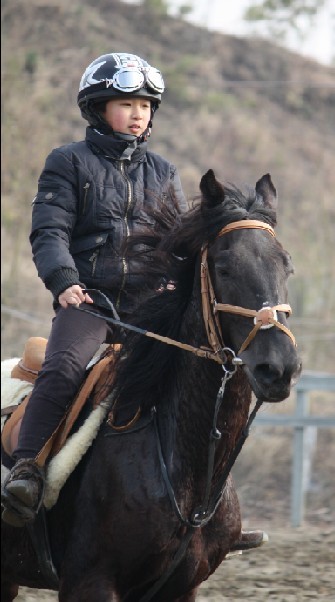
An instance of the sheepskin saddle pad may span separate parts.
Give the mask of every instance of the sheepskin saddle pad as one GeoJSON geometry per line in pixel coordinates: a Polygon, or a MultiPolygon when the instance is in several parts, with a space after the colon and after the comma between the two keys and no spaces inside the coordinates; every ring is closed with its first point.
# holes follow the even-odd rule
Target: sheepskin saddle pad
{"type": "MultiPolygon", "coordinates": [[[[51,508],[56,502],[60,491],[69,476],[75,468],[92,443],[110,407],[110,402],[106,400],[113,380],[113,373],[112,366],[120,350],[120,346],[115,345],[108,347],[88,365],[87,376],[74,401],[60,426],[38,455],[38,462],[43,465],[48,458],[46,477],[46,488],[44,504],[47,509],[51,508]],[[89,397],[92,410],[79,429],[72,433],[72,428],[89,397]]],[[[22,358],[14,358],[1,361],[1,424],[3,456],[1,470],[2,482],[8,472],[10,465],[11,453],[16,448],[21,421],[35,381],[44,359],[47,340],[40,337],[31,337],[26,343],[22,358]]]]}

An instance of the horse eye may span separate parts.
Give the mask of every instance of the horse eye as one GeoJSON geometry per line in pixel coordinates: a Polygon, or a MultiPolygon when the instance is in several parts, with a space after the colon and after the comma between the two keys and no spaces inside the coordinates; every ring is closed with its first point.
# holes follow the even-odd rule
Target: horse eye
{"type": "Polygon", "coordinates": [[[229,275],[230,273],[231,268],[230,257],[230,253],[227,251],[222,251],[215,259],[215,261],[213,258],[209,258],[209,265],[213,270],[214,268],[213,263],[215,263],[215,269],[221,277],[225,277],[229,275]]]}
{"type": "Polygon", "coordinates": [[[226,261],[222,261],[218,260],[215,267],[220,276],[223,277],[229,276],[230,272],[230,267],[228,262],[226,261]]]}

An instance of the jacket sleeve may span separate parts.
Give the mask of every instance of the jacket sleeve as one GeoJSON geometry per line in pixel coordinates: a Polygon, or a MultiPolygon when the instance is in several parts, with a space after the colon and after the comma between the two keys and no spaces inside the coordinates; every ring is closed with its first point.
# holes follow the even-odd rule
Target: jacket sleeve
{"type": "Polygon", "coordinates": [[[69,251],[71,236],[77,218],[76,177],[75,169],[72,162],[61,149],[54,149],[47,158],[45,166],[38,183],[38,192],[33,202],[32,221],[32,227],[30,237],[34,262],[37,268],[38,274],[46,286],[57,300],[60,293],[73,284],[80,284],[79,275],[72,257],[69,251]]]}
{"type": "Polygon", "coordinates": [[[180,178],[177,169],[174,165],[170,165],[170,178],[174,196],[177,201],[179,207],[182,213],[188,211],[188,204],[185,197],[183,192],[180,178]]]}

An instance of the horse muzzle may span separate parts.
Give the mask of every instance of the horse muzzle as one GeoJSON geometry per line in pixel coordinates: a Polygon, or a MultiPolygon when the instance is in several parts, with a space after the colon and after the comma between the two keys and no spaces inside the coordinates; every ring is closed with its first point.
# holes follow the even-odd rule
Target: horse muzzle
{"type": "Polygon", "coordinates": [[[279,402],[289,397],[292,388],[296,383],[301,372],[302,366],[301,361],[297,356],[293,348],[284,359],[275,353],[269,354],[267,361],[253,363],[248,361],[247,352],[245,354],[243,367],[253,391],[258,399],[269,402],[279,402]]]}

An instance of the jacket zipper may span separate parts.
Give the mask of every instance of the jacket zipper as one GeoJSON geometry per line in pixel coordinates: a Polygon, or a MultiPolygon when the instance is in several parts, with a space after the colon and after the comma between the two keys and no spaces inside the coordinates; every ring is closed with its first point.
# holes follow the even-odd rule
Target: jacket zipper
{"type": "Polygon", "coordinates": [[[89,260],[92,264],[92,266],[91,275],[94,276],[96,268],[97,261],[99,253],[99,249],[95,250],[89,259],[89,260]]]}
{"type": "Polygon", "coordinates": [[[86,182],[84,187],[83,188],[85,192],[83,201],[82,214],[83,216],[86,212],[87,198],[89,187],[90,189],[90,183],[88,182],[86,182]]]}
{"type": "MultiPolygon", "coordinates": [[[[125,166],[123,161],[120,161],[120,171],[126,182],[127,186],[127,202],[126,209],[124,217],[127,238],[129,236],[130,232],[128,221],[128,215],[132,202],[132,189],[130,180],[127,175],[125,171],[125,166]]],[[[120,305],[121,295],[125,287],[126,278],[128,271],[128,264],[124,255],[122,258],[122,279],[116,302],[116,308],[119,309],[120,305]]]]}

